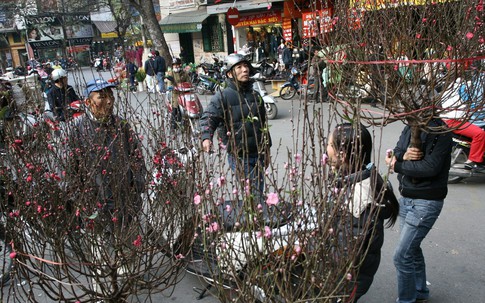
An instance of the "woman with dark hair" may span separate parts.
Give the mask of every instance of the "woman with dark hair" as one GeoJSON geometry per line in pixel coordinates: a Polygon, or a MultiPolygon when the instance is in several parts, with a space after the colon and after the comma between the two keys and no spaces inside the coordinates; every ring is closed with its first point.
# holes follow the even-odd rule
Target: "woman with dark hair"
{"type": "Polygon", "coordinates": [[[339,244],[348,247],[349,242],[357,240],[354,247],[359,250],[358,259],[355,260],[357,275],[354,279],[355,284],[351,302],[355,302],[368,291],[379,266],[381,255],[381,249],[384,239],[384,220],[388,219],[387,227],[391,227],[396,221],[399,210],[399,204],[390,184],[385,182],[371,161],[372,146],[372,137],[368,130],[361,124],[354,124],[347,123],[338,125],[329,137],[327,148],[328,162],[332,169],[334,178],[332,185],[340,190],[332,197],[332,202],[337,207],[349,210],[339,215],[340,219],[336,228],[339,232],[339,244]],[[348,230],[352,230],[352,234],[348,236],[348,230]]]}

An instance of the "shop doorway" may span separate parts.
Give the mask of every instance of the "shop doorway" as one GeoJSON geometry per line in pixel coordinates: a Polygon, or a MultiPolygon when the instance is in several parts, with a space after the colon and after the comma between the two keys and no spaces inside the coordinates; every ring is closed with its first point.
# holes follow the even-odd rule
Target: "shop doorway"
{"type": "Polygon", "coordinates": [[[183,48],[183,54],[179,55],[183,61],[183,63],[193,63],[195,62],[194,58],[193,43],[192,34],[190,33],[179,33],[179,38],[181,50],[181,52],[183,48]]]}

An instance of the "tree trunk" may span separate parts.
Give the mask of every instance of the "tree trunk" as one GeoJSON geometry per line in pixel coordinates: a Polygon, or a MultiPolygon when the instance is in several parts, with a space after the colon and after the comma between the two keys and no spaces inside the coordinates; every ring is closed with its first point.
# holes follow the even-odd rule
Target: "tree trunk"
{"type": "Polygon", "coordinates": [[[139,12],[143,19],[143,23],[146,27],[152,41],[154,49],[159,51],[162,57],[166,60],[167,64],[170,64],[172,61],[172,57],[164,36],[160,26],[156,17],[155,11],[153,5],[153,0],[128,0],[129,3],[139,12]]]}
{"type": "Polygon", "coordinates": [[[411,136],[410,143],[409,147],[414,147],[420,149],[422,148],[421,133],[422,132],[418,125],[413,124],[415,125],[411,125],[411,136]]]}

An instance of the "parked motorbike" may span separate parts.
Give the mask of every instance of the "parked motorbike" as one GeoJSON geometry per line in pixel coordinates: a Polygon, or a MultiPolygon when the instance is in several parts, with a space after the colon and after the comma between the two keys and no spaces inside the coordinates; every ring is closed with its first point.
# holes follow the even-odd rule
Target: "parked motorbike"
{"type": "Polygon", "coordinates": [[[221,84],[223,80],[223,78],[220,72],[216,72],[212,77],[203,74],[199,74],[199,80],[197,84],[196,89],[197,93],[201,95],[208,93],[214,94],[220,87],[221,84]]]}
{"type": "Polygon", "coordinates": [[[254,81],[253,85],[253,89],[259,93],[262,96],[266,111],[267,117],[271,120],[276,118],[278,113],[278,109],[274,97],[269,94],[268,93],[265,87],[266,79],[266,78],[262,76],[260,72],[257,72],[252,78],[254,81]]]}
{"type": "Polygon", "coordinates": [[[212,58],[215,62],[212,64],[205,62],[202,63],[197,67],[202,69],[204,73],[199,73],[198,77],[198,81],[196,84],[197,93],[202,95],[208,93],[215,93],[218,89],[220,87],[220,83],[223,81],[223,77],[221,73],[222,63],[217,56],[213,53],[212,58]]]}
{"type": "Polygon", "coordinates": [[[288,81],[281,85],[279,93],[280,97],[285,100],[289,100],[293,98],[297,93],[304,96],[309,95],[313,95],[315,91],[315,85],[313,77],[307,78],[307,63],[304,63],[299,70],[295,65],[291,69],[290,75],[288,81]]]}
{"type": "MultiPolygon", "coordinates": [[[[454,133],[452,133],[453,144],[451,156],[451,163],[448,180],[448,183],[451,184],[457,183],[461,181],[466,178],[474,177],[478,176],[485,177],[485,170],[473,170],[465,169],[465,163],[467,160],[470,152],[471,144],[471,139],[454,133]]],[[[485,124],[479,126],[485,130],[485,124]]]]}
{"type": "Polygon", "coordinates": [[[255,69],[256,67],[260,72],[262,77],[263,77],[268,80],[273,79],[273,78],[276,74],[275,65],[268,62],[268,58],[264,58],[254,65],[255,69]]]}
{"type": "Polygon", "coordinates": [[[165,99],[165,103],[168,109],[168,113],[172,113],[173,109],[171,100],[173,91],[178,92],[178,100],[179,110],[184,121],[190,123],[190,128],[193,133],[196,133],[198,126],[194,125],[202,113],[203,109],[202,105],[198,97],[194,92],[194,88],[190,82],[175,83],[174,79],[171,76],[166,78],[176,84],[171,89],[169,86],[165,99]]]}

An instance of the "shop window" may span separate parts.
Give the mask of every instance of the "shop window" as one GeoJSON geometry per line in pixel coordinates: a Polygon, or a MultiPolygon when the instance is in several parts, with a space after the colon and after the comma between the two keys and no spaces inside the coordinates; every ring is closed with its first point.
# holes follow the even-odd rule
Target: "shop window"
{"type": "Polygon", "coordinates": [[[12,34],[12,38],[14,43],[18,43],[22,42],[21,36],[20,33],[16,32],[13,32],[12,34]]]}
{"type": "Polygon", "coordinates": [[[207,19],[207,23],[203,24],[202,29],[203,46],[204,52],[224,52],[224,44],[223,33],[221,25],[218,21],[217,16],[212,16],[207,19]]]}

